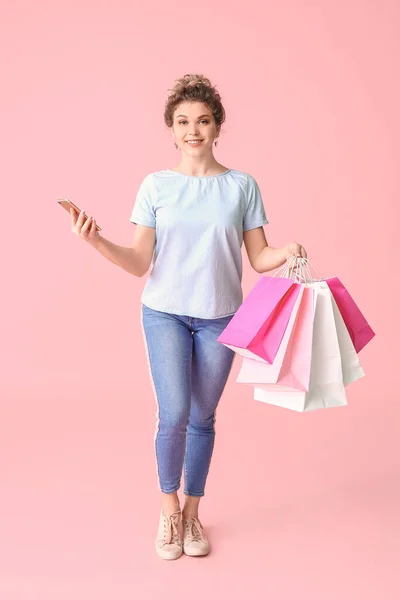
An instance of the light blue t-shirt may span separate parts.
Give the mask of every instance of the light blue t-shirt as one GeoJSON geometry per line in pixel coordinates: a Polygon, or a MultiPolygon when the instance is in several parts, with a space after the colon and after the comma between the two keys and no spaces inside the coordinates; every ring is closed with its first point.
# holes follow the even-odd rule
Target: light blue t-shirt
{"type": "Polygon", "coordinates": [[[181,315],[210,319],[233,315],[242,303],[242,254],[243,232],[268,224],[258,184],[252,176],[244,172],[232,169],[213,176],[190,176],[167,169],[148,174],[140,185],[130,220],[134,223],[156,228],[156,242],[152,267],[142,294],[142,303],[155,310],[181,315]]]}

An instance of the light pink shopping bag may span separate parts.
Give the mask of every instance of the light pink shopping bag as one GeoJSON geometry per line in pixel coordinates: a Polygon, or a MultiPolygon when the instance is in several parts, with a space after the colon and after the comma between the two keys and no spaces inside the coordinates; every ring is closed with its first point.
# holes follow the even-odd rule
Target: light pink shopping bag
{"type": "Polygon", "coordinates": [[[220,336],[217,341],[229,347],[239,354],[264,360],[269,363],[273,362],[283,337],[301,286],[286,278],[262,277],[253,288],[220,336]]]}
{"type": "Polygon", "coordinates": [[[242,366],[236,382],[258,385],[263,384],[263,389],[279,389],[283,391],[297,390],[308,391],[310,379],[314,314],[315,309],[314,302],[314,292],[312,288],[302,287],[299,294],[287,327],[273,364],[269,364],[248,358],[243,358],[242,366]]]}
{"type": "Polygon", "coordinates": [[[346,288],[338,278],[334,277],[325,280],[330,289],[345,323],[357,353],[375,336],[375,334],[358,307],[346,288]]]}

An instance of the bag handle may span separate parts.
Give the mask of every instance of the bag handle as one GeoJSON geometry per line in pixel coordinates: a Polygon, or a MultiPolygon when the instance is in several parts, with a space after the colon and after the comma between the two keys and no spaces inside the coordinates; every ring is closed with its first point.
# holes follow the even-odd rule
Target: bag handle
{"type": "Polygon", "coordinates": [[[293,255],[286,260],[286,262],[274,273],[273,277],[291,278],[297,283],[306,284],[304,285],[311,284],[317,281],[322,281],[322,279],[314,266],[309,259],[293,255]],[[316,279],[313,275],[313,271],[317,275],[316,279]]]}

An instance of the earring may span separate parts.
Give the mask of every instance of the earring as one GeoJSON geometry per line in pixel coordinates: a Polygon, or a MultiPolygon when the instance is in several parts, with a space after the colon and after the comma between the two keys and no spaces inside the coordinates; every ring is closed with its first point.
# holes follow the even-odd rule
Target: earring
{"type": "Polygon", "coordinates": [[[219,141],[215,140],[215,147],[217,147],[218,142],[219,141]]]}
{"type": "Polygon", "coordinates": [[[176,143],[174,143],[176,149],[178,149],[178,147],[176,143]]]}

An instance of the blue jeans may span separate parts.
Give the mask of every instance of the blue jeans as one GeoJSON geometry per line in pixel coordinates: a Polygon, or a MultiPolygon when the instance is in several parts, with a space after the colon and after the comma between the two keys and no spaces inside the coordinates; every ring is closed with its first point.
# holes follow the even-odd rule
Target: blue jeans
{"type": "Polygon", "coordinates": [[[233,316],[214,319],[203,319],[187,316],[181,316],[154,310],[142,304],[142,322],[152,382],[157,402],[157,421],[155,441],[155,447],[160,490],[165,493],[172,493],[179,490],[183,468],[185,481],[184,494],[190,496],[204,496],[204,490],[214,446],[216,409],[233,364],[234,352],[216,340],[233,316]]]}

